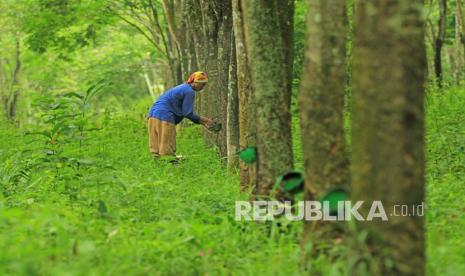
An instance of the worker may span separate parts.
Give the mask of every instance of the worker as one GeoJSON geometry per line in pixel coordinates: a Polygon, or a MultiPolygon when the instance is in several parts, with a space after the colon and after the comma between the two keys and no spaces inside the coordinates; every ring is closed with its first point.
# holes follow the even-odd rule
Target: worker
{"type": "Polygon", "coordinates": [[[196,124],[201,124],[207,128],[211,127],[215,122],[211,119],[197,115],[194,111],[194,100],[197,92],[202,91],[208,82],[208,75],[204,72],[198,71],[191,74],[187,81],[164,92],[155,102],[151,108],[148,115],[148,124],[149,150],[154,157],[167,156],[176,157],[176,125],[180,123],[185,117],[196,124]]]}

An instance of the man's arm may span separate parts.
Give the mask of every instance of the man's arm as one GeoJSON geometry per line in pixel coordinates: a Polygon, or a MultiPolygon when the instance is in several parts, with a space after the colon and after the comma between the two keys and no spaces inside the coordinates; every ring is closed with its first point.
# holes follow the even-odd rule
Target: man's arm
{"type": "Polygon", "coordinates": [[[186,93],[184,96],[183,100],[182,111],[182,115],[190,120],[196,124],[200,124],[202,123],[201,118],[200,116],[193,112],[194,104],[195,94],[191,93],[186,93]]]}
{"type": "Polygon", "coordinates": [[[186,93],[184,97],[183,102],[182,110],[183,116],[187,118],[196,124],[201,124],[208,128],[210,126],[215,123],[210,119],[209,118],[197,115],[193,110],[194,108],[194,104],[195,94],[193,93],[186,93]]]}

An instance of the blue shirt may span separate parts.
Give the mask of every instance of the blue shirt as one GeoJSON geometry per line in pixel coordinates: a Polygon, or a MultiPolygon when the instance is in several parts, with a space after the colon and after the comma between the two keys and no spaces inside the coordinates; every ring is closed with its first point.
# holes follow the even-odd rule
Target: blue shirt
{"type": "Polygon", "coordinates": [[[195,92],[189,84],[183,83],[164,92],[156,101],[153,105],[149,112],[148,117],[156,118],[160,120],[169,122],[175,124],[180,123],[183,119],[185,117],[197,124],[201,123],[200,122],[200,116],[194,113],[193,108],[194,106],[195,92]]]}

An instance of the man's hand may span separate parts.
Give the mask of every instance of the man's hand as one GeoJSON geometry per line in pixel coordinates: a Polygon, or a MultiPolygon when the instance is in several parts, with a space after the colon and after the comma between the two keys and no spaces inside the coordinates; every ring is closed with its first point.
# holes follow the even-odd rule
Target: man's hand
{"type": "Polygon", "coordinates": [[[211,127],[214,123],[214,121],[208,118],[204,117],[200,117],[200,123],[206,127],[207,128],[211,127]]]}

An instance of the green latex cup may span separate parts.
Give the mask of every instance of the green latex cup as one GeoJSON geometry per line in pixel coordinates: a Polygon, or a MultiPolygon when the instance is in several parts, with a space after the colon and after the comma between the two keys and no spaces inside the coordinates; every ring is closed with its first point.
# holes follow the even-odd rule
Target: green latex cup
{"type": "Polygon", "coordinates": [[[241,160],[245,163],[250,164],[256,161],[256,148],[254,147],[249,147],[244,149],[238,153],[239,155],[240,160],[241,160]]]}
{"type": "Polygon", "coordinates": [[[216,133],[221,131],[222,127],[222,124],[220,123],[216,123],[216,121],[213,125],[208,128],[210,131],[215,132],[216,132],[216,133]]]}
{"type": "Polygon", "coordinates": [[[304,178],[301,172],[296,171],[292,171],[290,172],[279,177],[278,176],[277,183],[278,187],[284,192],[292,194],[296,194],[303,191],[304,187],[304,178]]]}
{"type": "Polygon", "coordinates": [[[348,194],[344,189],[340,188],[336,188],[331,190],[322,197],[320,201],[322,204],[326,201],[329,202],[329,211],[330,215],[336,215],[338,211],[338,207],[337,206],[339,201],[345,201],[349,199],[349,195],[348,194]]]}

